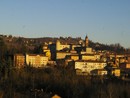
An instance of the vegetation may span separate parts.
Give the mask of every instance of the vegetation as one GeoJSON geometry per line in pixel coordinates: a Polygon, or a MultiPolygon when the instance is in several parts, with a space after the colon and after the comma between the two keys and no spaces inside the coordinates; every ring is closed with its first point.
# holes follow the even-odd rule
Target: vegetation
{"type": "Polygon", "coordinates": [[[115,78],[112,79],[112,80],[104,78],[100,76],[93,77],[87,76],[78,76],[70,70],[63,69],[59,68],[51,68],[37,69],[29,67],[25,67],[27,68],[19,69],[11,69],[9,74],[8,77],[1,77],[0,84],[0,94],[1,98],[46,98],[50,98],[55,94],[57,94],[63,98],[130,98],[130,94],[129,91],[130,87],[130,83],[119,80],[115,78]]]}
{"type": "Polygon", "coordinates": [[[106,45],[108,44],[103,44],[96,42],[96,43],[92,41],[88,42],[90,43],[90,47],[91,47],[97,51],[100,50],[100,51],[105,50],[117,53],[122,53],[120,54],[125,53],[126,53],[125,48],[118,43],[114,44],[106,45]]]}

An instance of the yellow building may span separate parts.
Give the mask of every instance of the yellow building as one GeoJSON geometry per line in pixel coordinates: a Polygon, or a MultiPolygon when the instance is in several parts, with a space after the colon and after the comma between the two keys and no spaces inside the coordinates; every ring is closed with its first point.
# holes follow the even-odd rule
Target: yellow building
{"type": "Polygon", "coordinates": [[[100,60],[101,58],[100,54],[95,54],[95,58],[96,60],[100,60]]]}
{"type": "Polygon", "coordinates": [[[48,57],[43,55],[33,54],[26,54],[26,64],[31,66],[34,67],[43,67],[47,65],[48,61],[48,57]]]}
{"type": "Polygon", "coordinates": [[[62,50],[66,48],[70,49],[70,45],[66,44],[60,44],[62,43],[58,40],[57,39],[56,46],[56,50],[58,51],[62,50]]]}
{"type": "Polygon", "coordinates": [[[61,98],[59,95],[55,94],[55,95],[50,98],[61,98]]]}
{"type": "Polygon", "coordinates": [[[51,53],[50,49],[44,49],[43,52],[45,55],[46,56],[47,56],[50,61],[51,59],[51,53]]]}
{"type": "Polygon", "coordinates": [[[56,55],[56,59],[65,59],[66,56],[72,54],[69,52],[57,52],[56,55]]]}
{"type": "Polygon", "coordinates": [[[70,54],[70,59],[75,60],[73,61],[79,60],[79,55],[75,54],[75,56],[73,53],[71,56],[70,54]]]}
{"type": "Polygon", "coordinates": [[[120,75],[120,69],[117,68],[112,70],[112,75],[119,77],[120,75]]]}
{"type": "Polygon", "coordinates": [[[25,65],[25,56],[22,54],[15,54],[14,57],[14,66],[20,68],[24,67],[25,65]]]}
{"type": "Polygon", "coordinates": [[[83,56],[82,54],[82,58],[81,56],[82,60],[94,60],[92,61],[96,60],[96,59],[95,55],[91,54],[84,54],[83,56]]]}
{"type": "Polygon", "coordinates": [[[48,49],[48,45],[44,45],[43,48],[43,52],[45,55],[46,56],[47,56],[50,61],[51,59],[51,52],[49,48],[48,49]]]}
{"type": "Polygon", "coordinates": [[[69,54],[71,55],[67,55],[66,58],[66,59],[75,60],[73,61],[79,60],[79,55],[77,54],[69,54]]]}
{"type": "Polygon", "coordinates": [[[92,48],[88,47],[86,47],[86,53],[89,54],[93,54],[92,48]]]}

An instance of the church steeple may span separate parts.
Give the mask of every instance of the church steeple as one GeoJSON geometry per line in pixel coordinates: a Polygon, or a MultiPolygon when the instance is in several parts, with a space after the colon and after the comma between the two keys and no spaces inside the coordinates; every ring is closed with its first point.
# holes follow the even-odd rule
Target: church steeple
{"type": "Polygon", "coordinates": [[[88,47],[89,43],[88,36],[86,34],[85,41],[85,46],[88,47]]]}

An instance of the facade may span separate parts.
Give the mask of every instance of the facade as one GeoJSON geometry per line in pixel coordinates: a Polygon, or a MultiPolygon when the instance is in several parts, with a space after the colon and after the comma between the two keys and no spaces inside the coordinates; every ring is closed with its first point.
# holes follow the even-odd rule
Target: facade
{"type": "Polygon", "coordinates": [[[43,67],[47,65],[48,61],[48,57],[43,55],[31,54],[26,54],[26,64],[31,66],[34,67],[43,67]]]}
{"type": "Polygon", "coordinates": [[[46,56],[47,56],[50,61],[51,59],[51,53],[50,49],[44,49],[43,52],[45,55],[46,56]]]}
{"type": "Polygon", "coordinates": [[[95,61],[96,60],[95,55],[91,54],[83,54],[85,55],[81,55],[81,59],[84,60],[91,60],[95,61]]]}
{"type": "Polygon", "coordinates": [[[99,61],[101,60],[101,58],[100,54],[95,54],[95,59],[99,61]]]}
{"type": "Polygon", "coordinates": [[[92,48],[88,47],[86,49],[86,53],[89,54],[93,54],[92,48]]]}
{"type": "Polygon", "coordinates": [[[89,75],[91,71],[97,69],[105,69],[103,68],[107,65],[106,64],[105,62],[93,61],[89,61],[85,60],[87,61],[82,60],[79,60],[75,61],[75,69],[78,70],[76,69],[80,70],[79,69],[83,72],[87,72],[89,75]]]}
{"type": "Polygon", "coordinates": [[[69,54],[71,55],[67,55],[66,58],[66,59],[75,60],[73,61],[79,60],[79,55],[77,54],[69,54]]]}
{"type": "Polygon", "coordinates": [[[65,59],[66,56],[72,54],[69,52],[57,52],[56,55],[56,59],[65,59]]]}
{"type": "Polygon", "coordinates": [[[66,44],[61,44],[59,40],[57,40],[56,45],[56,50],[58,51],[62,50],[66,48],[70,49],[70,45],[66,44]]]}
{"type": "Polygon", "coordinates": [[[21,68],[25,66],[25,56],[22,54],[15,54],[14,57],[14,66],[18,68],[21,68]]]}
{"type": "Polygon", "coordinates": [[[73,53],[71,56],[70,54],[70,59],[75,60],[73,61],[79,60],[79,55],[74,54],[76,55],[74,55],[73,53]]]}

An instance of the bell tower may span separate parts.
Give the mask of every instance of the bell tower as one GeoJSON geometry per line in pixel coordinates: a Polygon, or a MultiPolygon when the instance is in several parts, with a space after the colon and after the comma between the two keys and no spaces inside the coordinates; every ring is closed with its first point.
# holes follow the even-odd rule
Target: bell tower
{"type": "Polygon", "coordinates": [[[88,36],[86,34],[85,41],[85,46],[88,47],[89,43],[88,36]]]}

